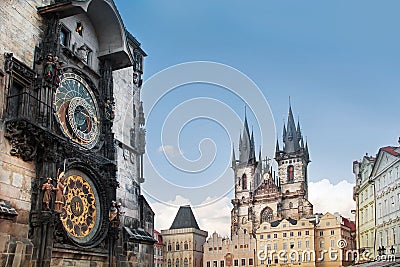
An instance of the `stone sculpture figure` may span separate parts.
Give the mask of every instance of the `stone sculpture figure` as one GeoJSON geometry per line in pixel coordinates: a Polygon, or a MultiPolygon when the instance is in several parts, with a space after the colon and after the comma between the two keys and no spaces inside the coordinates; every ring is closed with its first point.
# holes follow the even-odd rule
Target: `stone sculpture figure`
{"type": "Polygon", "coordinates": [[[45,210],[49,210],[50,208],[50,203],[52,199],[52,191],[56,190],[51,182],[52,180],[52,178],[47,178],[47,182],[42,185],[42,190],[44,193],[43,198],[43,202],[45,206],[45,210]]]}
{"type": "Polygon", "coordinates": [[[44,67],[44,77],[47,82],[52,82],[54,73],[54,67],[53,69],[54,62],[52,54],[48,54],[46,57],[46,61],[44,67]]]}
{"type": "Polygon", "coordinates": [[[57,183],[56,190],[55,206],[54,210],[59,213],[63,212],[62,211],[62,207],[64,204],[65,185],[66,178],[64,172],[61,172],[58,178],[57,183]]]}

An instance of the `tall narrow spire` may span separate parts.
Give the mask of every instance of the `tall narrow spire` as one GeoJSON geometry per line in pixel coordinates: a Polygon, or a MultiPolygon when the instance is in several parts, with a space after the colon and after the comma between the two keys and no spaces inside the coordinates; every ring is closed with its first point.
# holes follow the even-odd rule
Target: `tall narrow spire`
{"type": "Polygon", "coordinates": [[[239,155],[239,159],[240,163],[249,163],[249,162],[251,155],[251,150],[252,146],[249,129],[247,119],[246,111],[245,109],[245,114],[244,123],[243,132],[240,138],[239,145],[239,150],[240,154],[239,155]]]}
{"type": "Polygon", "coordinates": [[[296,134],[297,132],[297,137],[299,140],[299,142],[302,136],[301,131],[299,118],[298,120],[297,127],[296,134]]]}
{"type": "Polygon", "coordinates": [[[284,145],[284,151],[287,153],[292,153],[296,152],[300,150],[300,146],[299,143],[301,136],[299,122],[296,130],[296,127],[295,122],[293,116],[291,105],[289,105],[289,108],[287,125],[286,130],[284,126],[284,139],[283,137],[284,145]]]}
{"type": "Polygon", "coordinates": [[[279,146],[279,142],[277,138],[276,143],[276,149],[275,153],[278,153],[280,150],[279,146]]]}
{"type": "Polygon", "coordinates": [[[254,163],[256,162],[255,149],[254,134],[253,129],[252,129],[250,141],[250,150],[249,159],[249,163],[254,163]]]}
{"type": "Polygon", "coordinates": [[[236,168],[236,163],[235,150],[234,143],[232,143],[232,160],[231,164],[232,162],[231,168],[234,169],[236,168]]]}
{"type": "Polygon", "coordinates": [[[307,160],[310,161],[309,156],[309,154],[308,143],[306,139],[305,149],[305,153],[307,157],[307,160]]]}

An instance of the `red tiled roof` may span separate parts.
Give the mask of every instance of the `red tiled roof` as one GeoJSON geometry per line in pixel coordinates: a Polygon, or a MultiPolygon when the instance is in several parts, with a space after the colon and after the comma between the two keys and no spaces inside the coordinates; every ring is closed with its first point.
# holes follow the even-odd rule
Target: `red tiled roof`
{"type": "Polygon", "coordinates": [[[400,154],[399,152],[395,151],[395,150],[397,147],[386,146],[386,147],[379,148],[382,150],[395,156],[399,156],[400,154]]]}
{"type": "Polygon", "coordinates": [[[342,217],[343,223],[346,226],[350,228],[352,232],[355,232],[356,231],[356,227],[355,222],[349,220],[349,219],[342,217]]]}
{"type": "Polygon", "coordinates": [[[159,245],[161,244],[162,246],[163,242],[161,233],[156,230],[154,230],[154,237],[157,241],[157,243],[155,244],[159,245]]]}

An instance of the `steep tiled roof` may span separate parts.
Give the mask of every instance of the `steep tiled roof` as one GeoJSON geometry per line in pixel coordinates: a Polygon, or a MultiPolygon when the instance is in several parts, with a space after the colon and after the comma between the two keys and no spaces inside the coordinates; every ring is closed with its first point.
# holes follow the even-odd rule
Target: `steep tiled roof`
{"type": "Polygon", "coordinates": [[[190,206],[181,206],[179,209],[177,214],[170,228],[171,229],[193,228],[200,230],[194,215],[190,206]]]}

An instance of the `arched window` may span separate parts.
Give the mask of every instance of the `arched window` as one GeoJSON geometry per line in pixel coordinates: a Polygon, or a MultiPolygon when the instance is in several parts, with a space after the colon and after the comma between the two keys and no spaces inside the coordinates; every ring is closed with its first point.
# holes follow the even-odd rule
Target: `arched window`
{"type": "Polygon", "coordinates": [[[242,188],[243,190],[247,189],[247,178],[246,174],[243,174],[242,177],[242,188]]]}
{"type": "Polygon", "coordinates": [[[189,249],[188,243],[186,241],[184,244],[184,249],[187,250],[189,249]]]}
{"type": "Polygon", "coordinates": [[[169,243],[167,249],[169,251],[173,250],[172,249],[172,247],[171,243],[169,243]]]}
{"type": "Polygon", "coordinates": [[[180,267],[180,263],[178,258],[177,260],[176,258],[175,267],[180,267]]]}
{"type": "Polygon", "coordinates": [[[188,260],[186,257],[184,260],[184,267],[188,267],[189,265],[188,260]]]}
{"type": "Polygon", "coordinates": [[[261,223],[266,222],[271,222],[273,219],[273,212],[271,208],[267,207],[261,212],[261,214],[260,218],[261,223]]]}
{"type": "Polygon", "coordinates": [[[291,201],[289,204],[289,208],[292,209],[293,207],[293,203],[291,201]]]}
{"type": "Polygon", "coordinates": [[[180,250],[180,246],[178,242],[176,244],[176,250],[179,251],[180,250]]]}
{"type": "Polygon", "coordinates": [[[168,261],[168,267],[172,267],[172,263],[170,258],[168,261]]]}
{"type": "Polygon", "coordinates": [[[288,165],[287,172],[287,178],[289,179],[287,179],[289,183],[293,182],[294,180],[294,167],[295,166],[291,165],[289,167],[288,165]]]}

